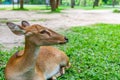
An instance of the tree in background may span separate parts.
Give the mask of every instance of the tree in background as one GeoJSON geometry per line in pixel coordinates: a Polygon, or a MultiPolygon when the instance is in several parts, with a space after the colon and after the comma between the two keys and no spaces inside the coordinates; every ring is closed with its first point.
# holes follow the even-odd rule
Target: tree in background
{"type": "Polygon", "coordinates": [[[75,4],[78,6],[80,6],[80,1],[82,0],[75,0],[75,4]]]}
{"type": "Polygon", "coordinates": [[[23,9],[24,7],[24,0],[20,0],[20,9],[23,9]]]}
{"type": "Polygon", "coordinates": [[[99,0],[94,0],[93,4],[93,8],[95,8],[95,6],[99,6],[99,0]]]}
{"type": "Polygon", "coordinates": [[[2,0],[0,0],[0,5],[2,2],[2,0]]]}
{"type": "Polygon", "coordinates": [[[75,4],[75,0],[71,0],[71,8],[74,8],[75,4]]]}
{"type": "Polygon", "coordinates": [[[106,4],[107,4],[108,0],[101,0],[106,4]]]}
{"type": "Polygon", "coordinates": [[[60,4],[62,5],[62,0],[60,0],[60,4]]]}
{"type": "Polygon", "coordinates": [[[58,8],[60,1],[61,0],[56,0],[56,8],[58,8]]]}
{"type": "Polygon", "coordinates": [[[60,0],[50,0],[51,11],[56,11],[56,8],[57,10],[60,2],[60,0]]]}
{"type": "Polygon", "coordinates": [[[112,0],[112,4],[114,8],[115,6],[116,0],[112,0]]]}
{"type": "Polygon", "coordinates": [[[83,0],[85,1],[83,3],[83,4],[85,8],[87,3],[86,0],[83,0]]]}

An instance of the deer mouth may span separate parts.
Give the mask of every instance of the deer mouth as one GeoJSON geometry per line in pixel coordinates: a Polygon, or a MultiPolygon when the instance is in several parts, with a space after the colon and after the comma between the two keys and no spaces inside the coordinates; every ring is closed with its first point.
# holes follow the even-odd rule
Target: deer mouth
{"type": "Polygon", "coordinates": [[[64,37],[66,38],[64,38],[66,42],[70,41],[67,39],[69,38],[64,37]]]}
{"type": "Polygon", "coordinates": [[[64,44],[68,42],[68,38],[64,37],[64,41],[63,42],[59,42],[59,44],[64,44]]]}
{"type": "Polygon", "coordinates": [[[65,42],[59,42],[59,44],[65,44],[69,41],[67,40],[63,41],[65,42]]]}
{"type": "Polygon", "coordinates": [[[67,42],[61,42],[58,44],[65,44],[67,42]]]}

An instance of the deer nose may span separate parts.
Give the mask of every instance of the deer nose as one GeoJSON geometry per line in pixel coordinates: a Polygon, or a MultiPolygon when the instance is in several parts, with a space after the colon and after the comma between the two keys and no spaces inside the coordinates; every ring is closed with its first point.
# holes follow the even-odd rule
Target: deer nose
{"type": "Polygon", "coordinates": [[[67,41],[65,42],[68,42],[68,38],[67,37],[63,38],[67,41]]]}

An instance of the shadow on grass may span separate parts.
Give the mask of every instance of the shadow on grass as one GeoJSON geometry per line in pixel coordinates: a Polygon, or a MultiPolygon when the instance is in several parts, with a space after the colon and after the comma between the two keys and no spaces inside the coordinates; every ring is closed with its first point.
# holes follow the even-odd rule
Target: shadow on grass
{"type": "Polygon", "coordinates": [[[51,11],[51,9],[48,9],[43,11],[35,12],[38,14],[48,14],[61,13],[65,13],[61,11],[66,9],[60,8],[58,9],[54,10],[56,11],[51,11]]]}
{"type": "Polygon", "coordinates": [[[29,9],[25,8],[20,9],[22,8],[15,8],[11,10],[20,11],[29,11],[29,9]]]}

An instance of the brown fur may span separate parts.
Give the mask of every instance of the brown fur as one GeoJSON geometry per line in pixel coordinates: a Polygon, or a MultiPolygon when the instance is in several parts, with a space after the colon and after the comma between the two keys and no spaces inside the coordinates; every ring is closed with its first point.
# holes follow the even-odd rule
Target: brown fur
{"type": "Polygon", "coordinates": [[[24,34],[25,36],[25,49],[14,54],[9,60],[6,66],[5,71],[5,78],[8,80],[45,80],[51,78],[59,73],[59,72],[64,71],[62,68],[62,70],[58,68],[64,67],[67,67],[69,63],[69,59],[66,54],[62,51],[61,51],[56,48],[49,46],[43,46],[40,45],[49,45],[53,44],[66,43],[66,41],[65,37],[51,30],[46,28],[39,25],[33,25],[29,27],[26,27],[25,26],[27,24],[27,26],[30,25],[24,22],[24,27],[22,25],[21,27],[14,24],[13,23],[9,23],[7,24],[12,31],[14,33],[18,35],[24,34]],[[44,35],[44,31],[41,32],[41,30],[46,30],[44,35]],[[17,27],[17,30],[16,27],[14,31],[14,28],[16,25],[17,27]],[[41,46],[41,47],[39,49],[39,46],[41,46]]]}

